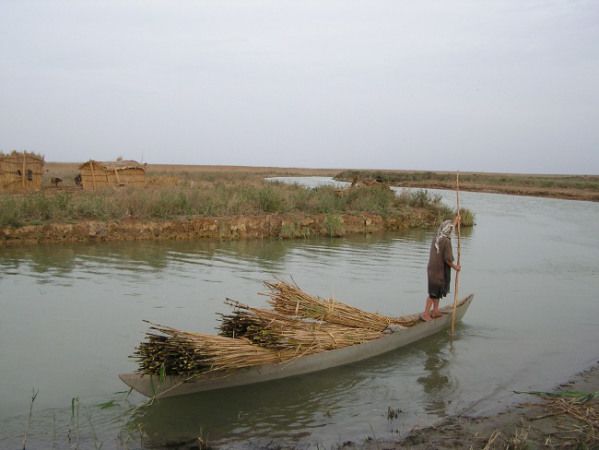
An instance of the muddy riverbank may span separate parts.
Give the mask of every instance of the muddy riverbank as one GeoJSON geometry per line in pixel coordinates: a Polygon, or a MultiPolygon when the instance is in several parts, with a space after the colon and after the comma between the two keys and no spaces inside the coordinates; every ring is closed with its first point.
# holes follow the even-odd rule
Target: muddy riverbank
{"type": "Polygon", "coordinates": [[[177,220],[152,221],[132,219],[113,221],[83,221],[75,223],[55,223],[17,227],[5,227],[0,229],[0,247],[27,245],[42,243],[59,243],[152,240],[179,240],[202,239],[232,240],[249,239],[276,238],[284,239],[322,236],[339,237],[355,234],[365,234],[434,226],[438,221],[437,215],[428,210],[412,210],[410,214],[385,216],[367,213],[357,214],[304,214],[300,213],[215,217],[188,217],[177,220]]]}
{"type": "Polygon", "coordinates": [[[563,394],[568,392],[593,393],[599,391],[599,361],[594,366],[580,373],[568,381],[557,386],[550,396],[542,396],[513,393],[515,405],[495,415],[484,417],[471,417],[466,414],[452,416],[432,426],[412,430],[408,435],[396,441],[368,440],[360,444],[349,442],[342,444],[340,448],[369,450],[380,449],[444,450],[469,449],[595,449],[599,448],[599,397],[582,402],[563,394]]]}

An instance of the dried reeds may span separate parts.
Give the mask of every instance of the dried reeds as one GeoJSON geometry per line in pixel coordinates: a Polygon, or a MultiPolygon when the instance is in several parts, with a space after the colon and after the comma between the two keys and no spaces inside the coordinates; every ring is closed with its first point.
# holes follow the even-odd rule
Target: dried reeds
{"type": "Polygon", "coordinates": [[[270,289],[270,303],[274,309],[259,309],[228,299],[226,303],[234,308],[231,314],[221,314],[220,336],[188,332],[169,327],[150,323],[150,331],[146,333],[146,340],[139,345],[132,357],[138,361],[139,371],[143,373],[165,375],[192,375],[217,371],[224,371],[266,364],[273,364],[289,360],[296,357],[358,344],[378,338],[390,323],[412,324],[413,317],[395,319],[366,312],[334,300],[323,300],[309,295],[294,285],[282,282],[264,284],[270,289]]]}
{"type": "Polygon", "coordinates": [[[222,315],[221,335],[231,337],[245,337],[255,344],[269,348],[282,349],[292,349],[304,353],[313,353],[318,351],[329,350],[362,343],[380,337],[381,332],[363,328],[349,327],[330,323],[299,319],[295,317],[286,316],[273,311],[255,308],[228,299],[229,304],[235,308],[233,315],[222,315]]]}
{"type": "Polygon", "coordinates": [[[599,444],[599,412],[593,405],[588,402],[570,398],[553,398],[547,402],[547,409],[553,411],[554,415],[559,415],[564,414],[574,419],[576,423],[572,423],[567,425],[563,422],[562,427],[565,432],[577,436],[578,440],[582,441],[587,445],[594,445],[599,444]]]}
{"type": "Polygon", "coordinates": [[[281,281],[264,283],[270,292],[262,294],[270,297],[269,302],[275,311],[287,316],[313,319],[343,326],[367,329],[382,332],[391,324],[396,324],[408,327],[412,326],[419,321],[419,315],[415,314],[398,317],[392,317],[368,312],[351,306],[332,298],[326,299],[310,295],[303,291],[296,285],[281,281]]]}
{"type": "Polygon", "coordinates": [[[245,338],[231,338],[200,333],[194,333],[152,323],[151,329],[155,332],[147,332],[147,340],[139,345],[133,357],[139,361],[139,371],[144,373],[178,375],[186,375],[214,371],[218,371],[241,368],[264,364],[270,364],[289,359],[294,353],[287,354],[255,345],[245,338]]]}
{"type": "Polygon", "coordinates": [[[270,297],[269,302],[277,312],[287,315],[314,319],[344,326],[368,329],[381,332],[387,328],[392,321],[389,317],[367,312],[332,299],[323,299],[307,294],[297,286],[285,282],[279,281],[275,283],[265,282],[266,287],[271,291],[266,294],[270,297]]]}

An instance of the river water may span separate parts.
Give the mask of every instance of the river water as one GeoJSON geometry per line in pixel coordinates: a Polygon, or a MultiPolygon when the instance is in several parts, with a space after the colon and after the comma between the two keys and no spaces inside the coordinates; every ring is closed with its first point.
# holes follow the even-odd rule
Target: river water
{"type": "MultiPolygon", "coordinates": [[[[450,413],[489,414],[526,397],[512,393],[516,390],[546,390],[599,360],[599,268],[599,203],[465,192],[461,197],[463,206],[475,211],[477,225],[463,235],[460,293],[475,293],[475,300],[452,340],[444,333],[378,358],[315,374],[251,386],[160,401],[146,408],[142,396],[126,393],[116,374],[136,369],[129,356],[148,328],[142,319],[190,330],[214,333],[219,312],[229,312],[223,301],[227,296],[256,306],[264,306],[262,280],[293,278],[306,292],[335,298],[368,310],[396,316],[421,310],[426,296],[426,266],[432,230],[331,239],[224,242],[143,242],[40,246],[0,250],[0,448],[20,448],[27,429],[27,448],[158,448],[199,438],[216,447],[253,448],[274,442],[304,448],[327,448],[346,441],[402,436],[415,426],[431,425],[450,413]],[[28,426],[32,392],[37,392],[28,426]]],[[[444,197],[449,205],[456,201],[452,192],[432,191],[444,197]]]]}

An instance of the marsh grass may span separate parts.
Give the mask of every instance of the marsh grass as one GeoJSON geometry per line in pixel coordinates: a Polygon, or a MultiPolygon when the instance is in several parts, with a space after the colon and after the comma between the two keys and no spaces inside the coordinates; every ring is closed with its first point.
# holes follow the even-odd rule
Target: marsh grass
{"type": "Polygon", "coordinates": [[[339,215],[331,214],[327,214],[325,218],[324,224],[326,228],[327,234],[330,237],[338,237],[343,235],[343,223],[342,219],[339,215]]]}
{"type": "MultiPolygon", "coordinates": [[[[97,450],[105,448],[105,443],[109,448],[130,449],[128,448],[142,449],[147,448],[144,441],[147,436],[141,420],[147,409],[153,405],[155,398],[149,399],[141,403],[134,403],[129,400],[134,389],[114,392],[111,397],[99,403],[83,403],[78,396],[72,396],[63,416],[61,407],[51,413],[51,433],[44,426],[43,411],[41,419],[33,420],[34,405],[40,391],[34,388],[31,395],[26,427],[20,447],[12,447],[26,450],[28,442],[34,448],[88,449],[93,448],[97,450]],[[101,437],[107,438],[106,430],[107,418],[111,425],[118,425],[118,434],[107,442],[101,441],[101,437]],[[104,411],[112,408],[116,410],[109,418],[104,411]],[[97,427],[102,428],[98,437],[97,427]],[[129,443],[134,443],[130,448],[129,443]]],[[[208,433],[201,433],[201,437],[207,442],[208,433]]],[[[0,442],[0,448],[5,448],[0,442]]]]}
{"type": "Polygon", "coordinates": [[[39,393],[39,390],[32,389],[32,395],[30,405],[28,417],[27,424],[22,443],[22,450],[26,450],[28,437],[31,428],[31,424],[33,415],[33,407],[36,399],[39,393]]]}
{"type": "MultiPolygon", "coordinates": [[[[206,179],[186,181],[180,185],[162,186],[148,186],[144,188],[109,189],[94,192],[76,191],[45,191],[24,195],[0,195],[0,227],[15,227],[53,223],[74,223],[86,220],[121,220],[130,218],[142,220],[170,220],[178,218],[195,216],[214,217],[241,215],[258,215],[276,213],[301,212],[308,214],[326,214],[332,217],[344,213],[408,214],[415,209],[431,210],[438,218],[451,217],[451,210],[442,204],[439,198],[422,191],[413,193],[405,192],[398,196],[388,188],[376,186],[340,190],[328,185],[311,189],[296,185],[268,182],[256,179],[238,180],[234,178],[220,177],[211,182],[206,179]]],[[[338,234],[341,225],[330,218],[330,234],[338,234]]]]}
{"type": "Polygon", "coordinates": [[[463,208],[460,208],[461,226],[467,227],[471,227],[475,225],[475,214],[471,211],[467,209],[463,208]]]}
{"type": "Polygon", "coordinates": [[[80,431],[79,414],[80,408],[79,397],[73,397],[71,401],[71,418],[67,435],[68,440],[70,445],[73,445],[75,449],[78,449],[80,444],[80,431]]]}

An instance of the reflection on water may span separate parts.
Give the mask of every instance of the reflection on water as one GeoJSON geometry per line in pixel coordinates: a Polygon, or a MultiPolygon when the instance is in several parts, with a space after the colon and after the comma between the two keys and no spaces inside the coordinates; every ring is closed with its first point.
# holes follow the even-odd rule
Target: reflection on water
{"type": "MultiPolygon", "coordinates": [[[[188,270],[188,265],[197,265],[209,268],[223,266],[233,270],[239,267],[241,261],[259,266],[266,274],[276,273],[285,267],[283,261],[290,256],[310,256],[316,266],[331,258],[339,257],[357,265],[364,261],[364,257],[368,258],[368,265],[375,263],[385,264],[392,255],[389,248],[392,243],[405,243],[418,242],[427,244],[431,232],[424,230],[407,230],[406,232],[393,234],[383,233],[372,236],[354,236],[344,239],[308,239],[300,241],[268,240],[259,240],[224,242],[215,241],[163,242],[111,242],[99,244],[40,245],[33,247],[3,249],[0,261],[0,279],[12,276],[27,276],[39,283],[50,283],[59,279],[66,284],[70,278],[84,277],[88,275],[104,275],[116,272],[128,278],[145,273],[157,273],[177,267],[188,270]]],[[[411,248],[407,247],[404,254],[408,263],[421,264],[422,247],[411,248]]],[[[464,228],[461,237],[467,239],[473,234],[473,228],[464,228]]]]}
{"type": "Polygon", "coordinates": [[[210,440],[218,445],[233,442],[241,442],[260,436],[285,440],[306,434],[306,430],[319,427],[326,423],[340,407],[340,400],[349,395],[359,379],[342,372],[327,373],[301,377],[248,387],[243,387],[176,398],[161,400],[150,408],[144,409],[134,418],[134,427],[141,425],[147,433],[152,445],[163,445],[170,443],[192,440],[204,430],[210,430],[210,440]]]}
{"type": "MultiPolygon", "coordinates": [[[[389,420],[386,413],[392,405],[413,413],[422,407],[422,411],[440,417],[446,415],[444,395],[451,391],[450,377],[444,374],[448,361],[443,355],[449,350],[449,338],[445,333],[427,339],[407,349],[403,349],[365,361],[312,374],[256,385],[159,400],[149,408],[142,408],[131,419],[129,429],[142,429],[147,433],[148,444],[159,447],[192,441],[210,429],[210,442],[219,447],[244,442],[250,447],[264,445],[274,438],[278,445],[293,445],[297,438],[310,439],[313,432],[319,434],[319,444],[332,445],[339,441],[338,435],[351,435],[352,431],[362,428],[362,434],[365,438],[369,431],[363,425],[373,424],[383,428],[389,420]],[[402,389],[403,383],[411,383],[415,380],[422,385],[423,394],[416,388],[408,397],[422,397],[416,402],[394,399],[387,389],[377,393],[373,380],[395,377],[396,388],[402,389]],[[356,403],[374,412],[364,424],[365,417],[355,410],[356,403]],[[422,369],[417,364],[412,368],[413,374],[405,373],[407,366],[420,359],[422,354],[427,355],[422,369]],[[336,432],[323,431],[327,426],[334,426],[336,432]]],[[[401,417],[401,423],[393,424],[395,428],[404,431],[418,424],[413,417],[401,417]]]]}
{"type": "MultiPolygon", "coordinates": [[[[80,448],[90,448],[100,441],[104,448],[135,448],[184,442],[204,435],[211,443],[235,448],[279,442],[291,445],[329,447],[348,440],[360,441],[374,434],[380,438],[391,438],[416,426],[426,426],[453,412],[488,413],[513,401],[512,390],[547,389],[597,360],[599,302],[590,301],[599,289],[599,245],[592,224],[599,223],[599,204],[483,194],[463,193],[463,204],[477,214],[477,227],[463,232],[461,292],[477,294],[452,343],[444,333],[381,357],[311,375],[246,387],[160,401],[133,414],[129,408],[143,403],[142,397],[133,393],[126,401],[116,374],[136,369],[128,357],[147,331],[142,319],[202,332],[214,332],[218,312],[226,311],[223,301],[227,296],[258,307],[264,305],[262,280],[294,278],[306,291],[325,297],[330,295],[367,310],[396,315],[418,311],[423,307],[426,294],[426,266],[433,229],[338,239],[115,243],[0,249],[0,448],[19,448],[27,418],[32,386],[38,390],[28,448],[72,447],[65,437],[72,428],[71,402],[74,397],[81,399],[80,448]],[[389,417],[389,410],[400,411],[398,417],[389,417]]],[[[451,204],[454,194],[441,192],[451,204]]]]}
{"type": "Polygon", "coordinates": [[[447,394],[451,392],[452,384],[450,377],[449,362],[448,358],[445,354],[447,347],[443,345],[445,343],[445,336],[441,335],[436,337],[435,341],[425,349],[426,358],[424,364],[425,375],[418,378],[417,381],[422,385],[425,396],[425,410],[430,413],[443,417],[446,415],[446,402],[447,394]]]}

